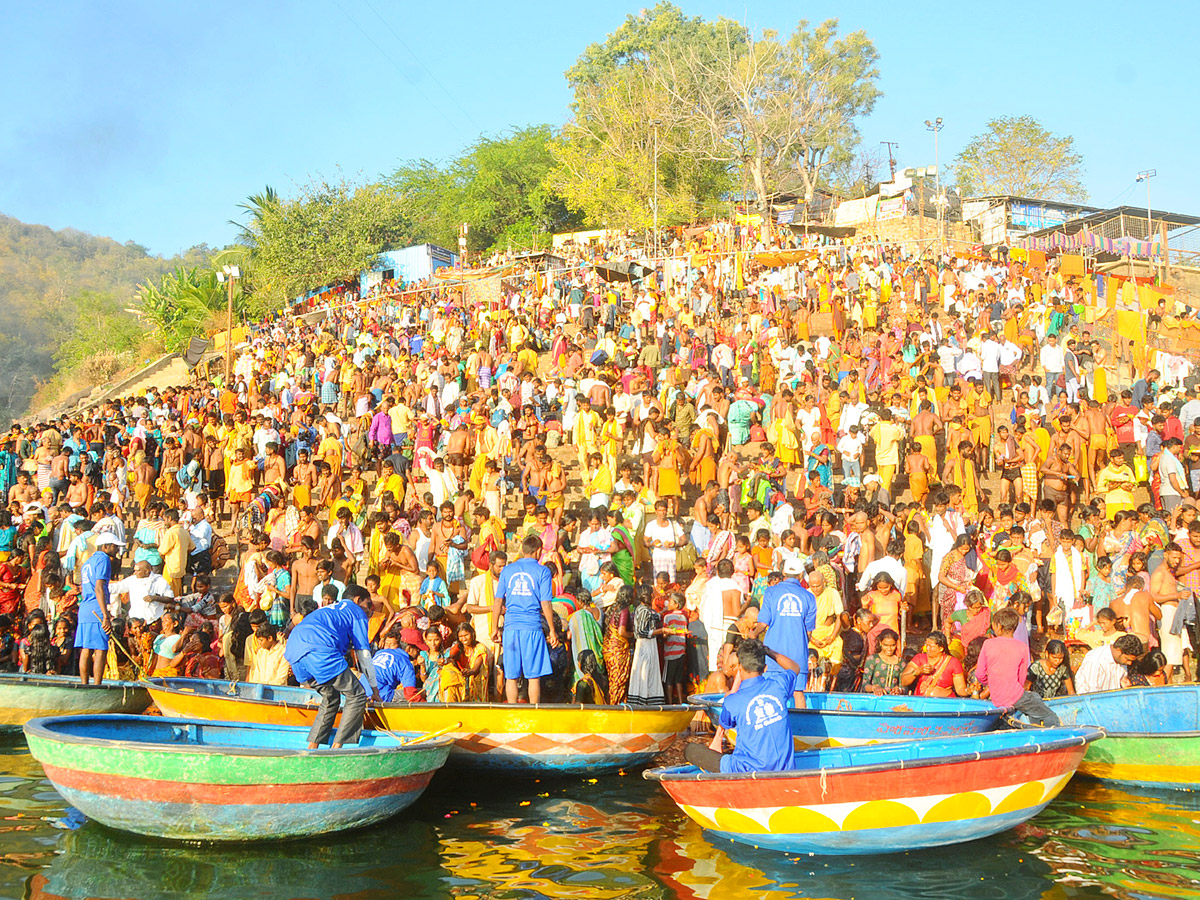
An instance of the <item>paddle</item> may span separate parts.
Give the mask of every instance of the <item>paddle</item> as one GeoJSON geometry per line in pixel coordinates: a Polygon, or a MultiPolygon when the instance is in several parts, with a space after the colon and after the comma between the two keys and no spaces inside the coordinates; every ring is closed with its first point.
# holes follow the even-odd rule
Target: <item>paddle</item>
{"type": "MultiPolygon", "coordinates": [[[[133,655],[123,643],[113,634],[110,631],[107,636],[116,644],[117,648],[123,651],[128,659],[136,669],[138,673],[138,680],[148,682],[147,672],[141,666],[133,655]]],[[[103,618],[99,613],[93,610],[93,614],[103,625],[103,618]]]]}
{"type": "MultiPolygon", "coordinates": [[[[409,746],[436,738],[444,735],[461,727],[462,722],[456,722],[452,724],[435,731],[430,732],[401,742],[401,746],[409,746]]],[[[391,735],[391,732],[385,732],[391,735]]]]}

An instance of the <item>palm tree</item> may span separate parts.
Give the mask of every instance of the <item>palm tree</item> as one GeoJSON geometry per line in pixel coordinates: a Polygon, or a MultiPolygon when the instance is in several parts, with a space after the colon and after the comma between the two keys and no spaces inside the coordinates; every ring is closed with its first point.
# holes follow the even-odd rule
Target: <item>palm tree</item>
{"type": "MultiPolygon", "coordinates": [[[[191,337],[204,334],[224,327],[227,298],[225,287],[217,279],[215,271],[181,267],[164,275],[158,285],[148,282],[139,287],[138,292],[142,315],[151,322],[170,352],[185,349],[191,337]]],[[[240,315],[245,309],[245,297],[240,283],[236,283],[233,296],[235,315],[240,315]]]]}
{"type": "Polygon", "coordinates": [[[230,219],[230,224],[235,225],[239,230],[237,241],[253,250],[257,245],[258,237],[261,233],[264,216],[268,211],[278,207],[280,200],[278,193],[269,184],[262,193],[252,195],[247,198],[246,202],[239,204],[239,208],[245,211],[249,216],[249,222],[238,222],[230,219]]]}

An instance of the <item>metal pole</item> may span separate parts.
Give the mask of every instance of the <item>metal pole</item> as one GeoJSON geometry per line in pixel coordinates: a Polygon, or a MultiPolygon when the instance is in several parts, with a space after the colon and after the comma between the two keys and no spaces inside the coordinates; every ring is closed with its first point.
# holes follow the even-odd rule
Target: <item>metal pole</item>
{"type": "Polygon", "coordinates": [[[1150,179],[1146,177],[1147,203],[1147,218],[1148,222],[1147,233],[1147,241],[1152,240],[1153,232],[1150,193],[1150,179]]]}
{"type": "Polygon", "coordinates": [[[227,287],[227,317],[225,383],[227,389],[231,389],[231,377],[233,354],[232,341],[233,319],[233,276],[228,274],[226,279],[227,287]]]}
{"type": "Polygon", "coordinates": [[[940,187],[940,166],[938,148],[938,134],[940,130],[940,122],[938,127],[934,128],[935,150],[935,182],[937,194],[936,198],[938,214],[938,236],[939,258],[944,251],[943,242],[943,222],[942,199],[940,187]]]}

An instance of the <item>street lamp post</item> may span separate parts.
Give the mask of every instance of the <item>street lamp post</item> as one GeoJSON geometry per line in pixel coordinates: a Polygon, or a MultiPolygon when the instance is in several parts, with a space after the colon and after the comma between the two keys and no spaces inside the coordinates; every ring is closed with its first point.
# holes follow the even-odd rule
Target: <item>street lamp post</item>
{"type": "Polygon", "coordinates": [[[936,199],[938,211],[938,229],[939,255],[943,252],[944,246],[943,215],[943,200],[940,185],[940,165],[938,155],[938,134],[944,126],[942,117],[938,117],[934,120],[925,120],[926,129],[934,133],[935,157],[935,179],[936,199]]]}
{"type": "Polygon", "coordinates": [[[225,383],[226,388],[231,388],[233,351],[232,341],[233,319],[233,291],[234,281],[240,277],[240,268],[235,265],[225,265],[217,274],[217,281],[225,284],[227,289],[227,323],[225,340],[226,348],[225,383]]]}
{"type": "Polygon", "coordinates": [[[1149,180],[1157,175],[1156,168],[1139,172],[1136,178],[1136,182],[1146,182],[1147,200],[1147,240],[1152,240],[1153,234],[1150,195],[1150,187],[1149,180]]]}

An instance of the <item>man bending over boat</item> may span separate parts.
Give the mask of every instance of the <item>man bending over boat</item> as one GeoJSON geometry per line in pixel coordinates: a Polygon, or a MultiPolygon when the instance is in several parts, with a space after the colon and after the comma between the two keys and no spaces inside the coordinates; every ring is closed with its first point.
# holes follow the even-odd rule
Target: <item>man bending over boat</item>
{"type": "Polygon", "coordinates": [[[332,744],[334,750],[347,743],[358,744],[367,703],[366,692],[347,664],[346,653],[352,648],[371,688],[372,699],[378,702],[380,698],[369,645],[368,624],[372,601],[369,591],[358,585],[347,585],[340,601],[330,606],[319,608],[305,617],[291,632],[285,650],[285,657],[299,683],[315,688],[322,700],[309,736],[308,749],[318,749],[328,738],[344,698],[341,721],[332,744]]]}
{"type": "Polygon", "coordinates": [[[740,672],[740,686],[724,698],[718,722],[718,739],[724,730],[737,729],[736,746],[730,755],[696,744],[687,744],[684,759],[705,771],[740,772],[783,771],[793,768],[793,740],[787,706],[791,691],[790,681],[765,675],[768,659],[795,677],[801,670],[796,662],[767,647],[760,640],[744,640],[736,650],[740,672]]]}

